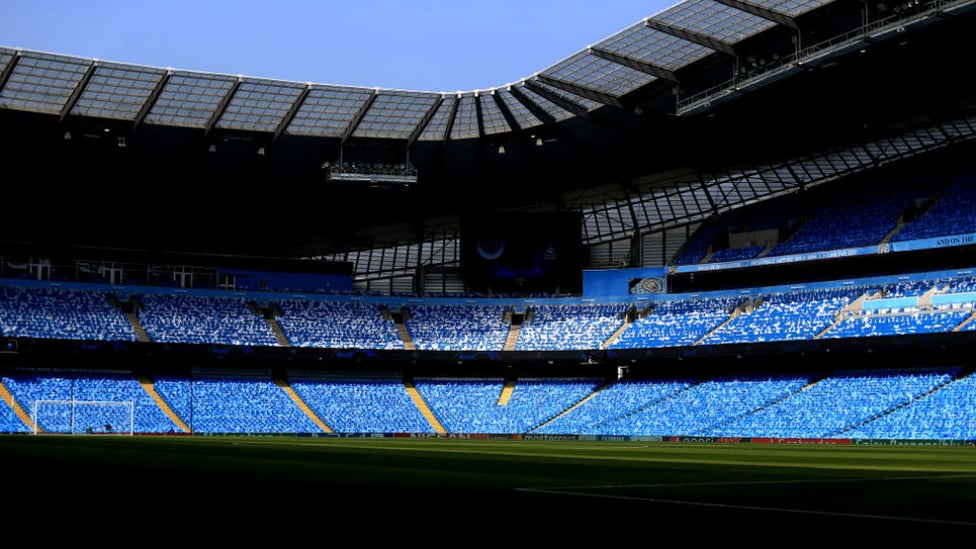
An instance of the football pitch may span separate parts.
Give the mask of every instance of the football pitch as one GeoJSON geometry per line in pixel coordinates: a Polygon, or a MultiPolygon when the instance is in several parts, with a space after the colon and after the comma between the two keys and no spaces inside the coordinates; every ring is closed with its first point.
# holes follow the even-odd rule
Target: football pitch
{"type": "Polygon", "coordinates": [[[880,539],[905,533],[943,534],[976,528],[976,446],[847,445],[425,438],[354,438],[274,436],[184,436],[13,435],[0,437],[0,455],[7,478],[7,498],[42,522],[77,527],[142,525],[158,535],[187,525],[206,524],[209,531],[248,540],[254,531],[283,527],[286,532],[351,529],[375,539],[395,537],[419,530],[455,535],[506,535],[520,539],[579,540],[594,536],[624,537],[627,532],[709,539],[738,535],[793,534],[855,535],[880,539]]]}

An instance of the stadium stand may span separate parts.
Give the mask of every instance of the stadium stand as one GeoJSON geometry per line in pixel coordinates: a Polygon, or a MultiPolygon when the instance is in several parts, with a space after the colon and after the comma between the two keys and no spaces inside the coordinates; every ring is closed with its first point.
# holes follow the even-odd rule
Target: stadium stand
{"type": "MultiPolygon", "coordinates": [[[[925,0],[895,10],[874,2],[743,3],[685,0],[515,84],[453,95],[286,82],[131,65],[0,47],[0,121],[9,129],[0,144],[14,161],[42,145],[59,161],[29,166],[38,181],[69,181],[80,165],[102,177],[102,186],[72,186],[45,217],[18,205],[46,200],[45,190],[22,184],[7,197],[0,244],[0,430],[8,433],[583,437],[832,440],[849,438],[976,441],[976,405],[972,395],[976,302],[972,86],[961,85],[948,46],[971,29],[973,7],[966,1],[925,0]],[[508,263],[504,245],[472,247],[460,233],[472,191],[483,197],[479,214],[522,213],[539,222],[555,211],[578,214],[582,227],[508,263]],[[91,212],[131,212],[131,185],[151,170],[163,180],[200,182],[194,194],[154,194],[161,217],[148,210],[123,231],[114,216],[91,216],[91,212]],[[554,273],[564,243],[584,245],[585,266],[554,273]],[[465,279],[465,259],[474,252],[492,276],[465,279]],[[406,150],[409,158],[366,158],[406,150]]],[[[521,225],[517,240],[550,232],[521,225]]]]}

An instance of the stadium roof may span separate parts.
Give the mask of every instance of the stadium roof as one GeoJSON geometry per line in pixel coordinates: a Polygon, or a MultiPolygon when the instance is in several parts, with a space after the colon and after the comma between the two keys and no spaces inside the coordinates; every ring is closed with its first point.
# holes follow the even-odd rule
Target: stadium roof
{"type": "Polygon", "coordinates": [[[712,214],[927,151],[967,142],[973,133],[972,90],[956,60],[972,26],[972,1],[684,0],[515,83],[454,94],[340,86],[124,64],[0,46],[0,120],[9,191],[3,228],[7,240],[49,242],[64,239],[86,244],[285,256],[339,255],[356,250],[429,240],[452,231],[465,213],[519,209],[582,209],[586,244],[626,239],[635,233],[700,221],[712,214]]]}

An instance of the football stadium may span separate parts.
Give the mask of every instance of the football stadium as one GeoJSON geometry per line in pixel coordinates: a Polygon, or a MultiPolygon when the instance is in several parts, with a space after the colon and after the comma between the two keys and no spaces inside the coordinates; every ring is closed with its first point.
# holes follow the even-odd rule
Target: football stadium
{"type": "Polygon", "coordinates": [[[345,86],[129,64],[0,45],[0,149],[7,173],[0,236],[0,455],[11,477],[9,497],[44,523],[115,534],[137,525],[161,536],[199,524],[214,541],[255,541],[286,524],[288,533],[342,531],[375,539],[450,534],[416,541],[433,544],[489,533],[505,543],[641,535],[706,539],[818,530],[880,540],[907,532],[946,534],[976,527],[976,156],[976,90],[966,67],[974,28],[973,0],[681,0],[520,81],[489,89],[448,93],[345,86]]]}

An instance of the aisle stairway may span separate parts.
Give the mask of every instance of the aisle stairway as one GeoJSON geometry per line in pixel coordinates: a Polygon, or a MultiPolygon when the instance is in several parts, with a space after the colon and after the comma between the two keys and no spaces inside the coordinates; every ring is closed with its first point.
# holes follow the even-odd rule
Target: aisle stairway
{"type": "Polygon", "coordinates": [[[294,390],[290,385],[286,379],[276,378],[273,381],[276,385],[283,389],[305,414],[310,418],[326,433],[334,433],[334,430],[321,419],[304,401],[294,390]]]}
{"type": "Polygon", "coordinates": [[[498,401],[497,404],[502,406],[507,405],[509,401],[514,390],[515,384],[515,380],[506,380],[498,401]]]}
{"type": "Polygon", "coordinates": [[[191,429],[176,413],[162,397],[158,393],[155,389],[153,380],[145,376],[137,376],[137,379],[144,390],[149,394],[160,409],[185,433],[190,433],[191,429]]]}
{"type": "Polygon", "coordinates": [[[446,430],[441,424],[417,390],[413,382],[409,380],[405,380],[404,386],[412,400],[423,415],[438,434],[446,434],[446,430]]]}
{"type": "MultiPolygon", "coordinates": [[[[13,396],[2,382],[0,380],[0,398],[4,403],[8,403],[16,415],[26,426],[31,427],[33,422],[29,414],[13,397],[13,396]]],[[[44,432],[39,426],[36,431],[40,432],[44,432]]]]}

